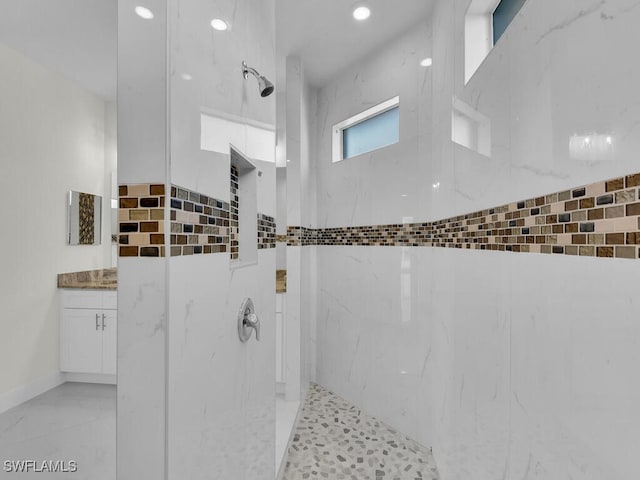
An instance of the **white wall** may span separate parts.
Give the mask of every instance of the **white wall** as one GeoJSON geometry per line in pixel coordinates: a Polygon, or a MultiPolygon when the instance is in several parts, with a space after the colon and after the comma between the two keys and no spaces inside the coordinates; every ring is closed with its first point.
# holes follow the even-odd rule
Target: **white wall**
{"type": "MultiPolygon", "coordinates": [[[[640,420],[630,402],[637,401],[640,391],[629,383],[639,359],[634,341],[640,332],[630,319],[639,317],[640,305],[628,286],[638,282],[639,272],[633,262],[541,257],[537,255],[507,256],[437,251],[433,253],[447,263],[446,277],[451,279],[450,309],[433,318],[434,335],[438,348],[434,357],[434,449],[444,479],[467,478],[472,471],[477,478],[637,478],[640,471],[629,453],[640,448],[636,435],[640,420]]],[[[468,1],[438,2],[433,23],[451,25],[455,28],[434,30],[434,58],[444,59],[434,67],[434,120],[449,114],[452,93],[492,120],[492,158],[483,157],[456,145],[434,140],[434,161],[440,151],[444,153],[437,177],[442,184],[434,199],[434,217],[439,218],[538,195],[638,171],[637,89],[624,79],[640,78],[640,66],[628,61],[639,38],[635,28],[639,13],[625,0],[589,5],[577,0],[562,2],[528,2],[470,81],[463,87],[464,15],[468,1]],[[588,162],[573,157],[569,149],[571,135],[607,134],[613,137],[614,153],[588,162]]],[[[440,138],[451,138],[445,124],[440,138]]]]}
{"type": "MultiPolygon", "coordinates": [[[[286,81],[286,137],[286,207],[287,213],[286,222],[287,226],[301,226],[309,228],[316,224],[316,176],[312,159],[315,154],[315,131],[317,119],[317,91],[309,86],[305,78],[303,65],[299,57],[289,56],[286,60],[286,72],[282,76],[286,81]]],[[[286,310],[285,315],[285,370],[286,382],[285,395],[288,400],[297,400],[305,396],[307,387],[310,381],[315,381],[315,330],[315,291],[316,279],[315,268],[316,260],[315,247],[287,246],[286,254],[287,276],[286,310]]]]}
{"type": "MultiPolygon", "coordinates": [[[[118,478],[157,478],[274,479],[275,468],[275,248],[258,250],[256,263],[231,265],[229,252],[153,258],[119,258],[118,478]],[[245,297],[252,298],[262,326],[260,342],[254,336],[245,344],[238,337],[238,312],[245,297]]],[[[275,136],[258,152],[250,134],[255,125],[275,127],[275,95],[261,99],[255,78],[242,79],[242,59],[269,78],[275,79],[274,1],[208,1],[149,0],[145,5],[156,14],[152,22],[135,16],[133,0],[119,0],[119,76],[118,81],[119,183],[164,183],[168,190],[172,184],[228,203],[230,199],[230,141],[257,166],[257,211],[275,217],[275,163],[263,160],[274,157],[275,136]],[[236,125],[214,131],[206,143],[217,152],[202,149],[202,113],[236,125]],[[221,17],[233,25],[226,33],[212,30],[208,19],[221,17]]],[[[169,233],[169,207],[165,211],[165,233],[169,233]]],[[[165,234],[165,248],[169,256],[170,236],[165,234]]]]}
{"type": "Polygon", "coordinates": [[[105,104],[103,100],[4,46],[0,45],[0,141],[0,156],[3,172],[0,178],[0,194],[3,216],[0,228],[4,248],[0,251],[2,306],[0,334],[0,394],[58,372],[59,339],[57,273],[96,269],[110,266],[111,247],[109,219],[109,183],[105,183],[105,148],[114,149],[114,138],[104,138],[110,117],[105,115],[105,104]],[[97,246],[67,246],[67,193],[71,189],[103,196],[102,244],[97,246]]]}
{"type": "MultiPolygon", "coordinates": [[[[192,478],[272,480],[275,476],[275,291],[276,248],[257,250],[256,263],[232,269],[229,253],[170,257],[168,295],[170,303],[168,336],[168,479],[192,478]],[[246,296],[252,299],[261,324],[261,339],[257,342],[254,334],[245,344],[239,341],[237,320],[239,307],[246,296]]],[[[170,82],[171,183],[228,202],[230,198],[230,142],[253,162],[261,173],[257,178],[257,212],[276,217],[276,171],[274,159],[275,136],[262,135],[267,141],[255,142],[255,129],[246,127],[258,121],[275,129],[275,95],[261,98],[255,77],[243,78],[240,67],[242,60],[275,82],[275,52],[274,39],[275,1],[216,1],[214,9],[210,0],[194,0],[187,2],[172,0],[170,22],[171,42],[169,56],[173,69],[170,82]],[[201,150],[201,112],[218,112],[222,119],[231,117],[246,128],[244,137],[230,138],[227,129],[219,128],[212,132],[212,143],[227,145],[216,152],[201,150]],[[233,24],[228,32],[215,32],[203,18],[219,17],[233,24]],[[188,72],[193,78],[187,81],[181,77],[188,72]]],[[[240,243],[240,259],[246,244],[240,243]]],[[[240,199],[240,216],[244,208],[240,199]]]]}
{"type": "MultiPolygon", "coordinates": [[[[166,478],[166,402],[168,299],[168,259],[164,258],[123,257],[118,259],[118,384],[117,433],[117,479],[166,478]]],[[[167,99],[168,93],[167,0],[149,0],[145,4],[155,15],[153,21],[144,21],[133,12],[138,3],[133,0],[118,0],[118,184],[123,185],[143,183],[165,184],[169,182],[168,169],[167,99]]]]}
{"type": "MultiPolygon", "coordinates": [[[[432,83],[431,70],[418,65],[422,59],[432,56],[430,26],[425,20],[388,45],[383,51],[356,64],[318,92],[315,170],[317,174],[317,227],[357,226],[421,221],[429,217],[431,210],[431,103],[432,83]],[[400,140],[397,144],[334,164],[331,157],[331,126],[397,94],[400,98],[400,140]]],[[[430,409],[426,408],[428,381],[422,376],[429,372],[423,367],[429,356],[430,329],[423,316],[429,307],[422,289],[427,286],[430,252],[426,249],[383,247],[348,247],[318,246],[317,250],[317,381],[337,392],[367,411],[426,444],[430,444],[430,409]]]]}
{"type": "MultiPolygon", "coordinates": [[[[633,380],[640,361],[638,350],[640,302],[634,292],[640,273],[634,261],[432,248],[318,246],[318,381],[428,446],[433,445],[442,480],[466,479],[525,478],[636,479],[640,473],[632,452],[639,452],[637,404],[640,392],[633,380]]],[[[638,93],[633,79],[640,78],[640,67],[633,59],[640,12],[627,0],[585,5],[582,0],[528,2],[465,88],[464,83],[464,18],[468,0],[438,1],[428,29],[409,33],[380,54],[362,62],[318,93],[318,226],[340,226],[440,219],[639,171],[638,93]],[[401,115],[401,141],[396,147],[331,165],[330,125],[394,94],[413,100],[401,115]],[[454,95],[492,120],[492,156],[488,158],[451,143],[451,103],[454,95]],[[611,133],[615,147],[614,155],[587,162],[572,158],[568,147],[572,134],[611,133]],[[433,56],[433,67],[426,72],[414,67],[423,56],[433,56]]]]}

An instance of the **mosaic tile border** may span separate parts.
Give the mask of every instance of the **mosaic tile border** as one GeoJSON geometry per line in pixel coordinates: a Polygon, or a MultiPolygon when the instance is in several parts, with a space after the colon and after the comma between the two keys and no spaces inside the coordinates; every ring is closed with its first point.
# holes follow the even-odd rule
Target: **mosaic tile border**
{"type": "MultiPolygon", "coordinates": [[[[322,231],[328,229],[314,229],[306,227],[294,226],[288,226],[287,231],[287,246],[309,246],[318,245],[317,240],[322,231]]],[[[359,227],[344,227],[344,229],[357,228],[359,227]]]]}
{"type": "Polygon", "coordinates": [[[118,248],[120,257],[165,257],[164,231],[165,184],[132,184],[132,185],[119,185],[119,204],[118,217],[119,225],[118,248]]]}
{"type": "Polygon", "coordinates": [[[258,243],[257,245],[258,249],[261,249],[276,248],[276,233],[275,235],[276,227],[275,218],[259,213],[257,215],[257,229],[258,243]]]}
{"type": "Polygon", "coordinates": [[[436,247],[506,251],[518,253],[541,253],[635,259],[640,257],[640,174],[637,173],[576,188],[433,222],[313,229],[304,227],[290,226],[287,231],[287,246],[326,245],[395,246],[436,247]]]}
{"type": "Polygon", "coordinates": [[[230,240],[230,206],[227,202],[176,186],[172,184],[171,191],[170,213],[171,225],[170,235],[171,256],[223,253],[228,251],[230,240]]]}
{"type": "Polygon", "coordinates": [[[238,193],[239,183],[239,172],[236,166],[231,165],[230,170],[230,249],[230,256],[232,260],[237,260],[239,257],[239,197],[238,193]]]}
{"type": "MultiPolygon", "coordinates": [[[[171,186],[170,202],[165,206],[165,186],[160,184],[138,184],[134,185],[120,185],[119,190],[119,231],[118,240],[120,257],[165,257],[165,237],[164,220],[165,210],[169,207],[170,229],[169,234],[170,256],[177,256],[220,253],[230,252],[232,243],[231,230],[233,222],[232,206],[227,202],[174,185],[171,186]]],[[[275,218],[258,212],[256,220],[257,224],[256,249],[275,248],[275,218]]]]}

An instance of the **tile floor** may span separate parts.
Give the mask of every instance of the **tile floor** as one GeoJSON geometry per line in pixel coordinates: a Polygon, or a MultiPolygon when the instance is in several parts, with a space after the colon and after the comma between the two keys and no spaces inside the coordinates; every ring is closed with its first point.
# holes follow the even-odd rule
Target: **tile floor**
{"type": "MultiPolygon", "coordinates": [[[[366,414],[340,397],[317,385],[311,385],[289,448],[284,480],[324,479],[337,480],[438,480],[438,475],[433,458],[427,449],[366,414]]],[[[109,385],[66,383],[0,415],[0,464],[7,460],[75,460],[79,464],[76,474],[19,473],[20,479],[41,478],[72,478],[80,480],[115,480],[115,431],[116,387],[109,385]]],[[[278,442],[276,466],[282,457],[292,422],[297,411],[297,402],[280,402],[276,407],[279,413],[277,425],[278,442]]],[[[0,470],[0,478],[16,476],[0,470]]]]}
{"type": "Polygon", "coordinates": [[[115,480],[116,476],[115,448],[116,444],[116,386],[76,383],[65,383],[0,415],[0,478],[39,479],[115,480]],[[4,469],[4,461],[33,460],[38,462],[59,460],[68,462],[72,460],[77,461],[77,472],[73,473],[7,473],[4,469]]]}
{"type": "Polygon", "coordinates": [[[435,480],[439,478],[434,460],[429,450],[376,419],[365,414],[359,409],[345,400],[319,385],[311,384],[291,443],[288,450],[289,454],[283,480],[325,479],[338,480],[435,480]]]}

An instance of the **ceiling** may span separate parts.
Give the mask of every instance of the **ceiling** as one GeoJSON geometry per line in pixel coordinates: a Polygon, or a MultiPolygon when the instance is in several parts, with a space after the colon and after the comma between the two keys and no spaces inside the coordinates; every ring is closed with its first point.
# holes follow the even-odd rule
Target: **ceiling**
{"type": "Polygon", "coordinates": [[[323,86],[356,61],[374,52],[387,42],[428,17],[434,4],[434,0],[374,0],[356,1],[334,0],[276,0],[277,18],[276,40],[278,51],[286,55],[297,55],[302,59],[306,77],[310,84],[316,87],[323,86]],[[358,22],[352,17],[354,7],[362,4],[367,5],[371,11],[371,15],[366,21],[358,22]]]}
{"type": "MultiPolygon", "coordinates": [[[[117,0],[3,0],[0,22],[0,42],[104,98],[113,101],[116,97],[117,71],[117,0]]],[[[351,15],[355,2],[340,0],[276,0],[277,16],[276,38],[278,51],[285,55],[298,55],[303,61],[306,76],[311,85],[318,87],[325,84],[355,61],[377,50],[385,43],[428,16],[435,0],[367,0],[366,4],[371,8],[371,17],[359,23],[351,15]]]]}
{"type": "Polygon", "coordinates": [[[114,101],[116,97],[117,71],[117,0],[3,0],[0,18],[0,42],[30,58],[36,62],[108,100],[114,101]]]}

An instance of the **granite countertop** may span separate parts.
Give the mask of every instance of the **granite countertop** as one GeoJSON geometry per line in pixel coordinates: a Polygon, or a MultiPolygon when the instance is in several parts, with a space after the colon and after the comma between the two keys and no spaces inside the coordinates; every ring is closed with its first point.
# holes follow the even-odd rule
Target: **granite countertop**
{"type": "Polygon", "coordinates": [[[285,293],[286,291],[286,270],[276,270],[276,293],[285,293]]]}
{"type": "Polygon", "coordinates": [[[57,284],[58,288],[77,289],[92,289],[117,290],[117,268],[104,269],[88,271],[64,273],[58,274],[57,279],[57,284]]]}
{"type": "MultiPolygon", "coordinates": [[[[58,288],[77,289],[94,289],[117,290],[117,268],[110,268],[108,269],[94,270],[90,271],[74,272],[58,274],[57,281],[58,288]]],[[[276,293],[286,293],[286,270],[276,270],[276,293]]]]}

